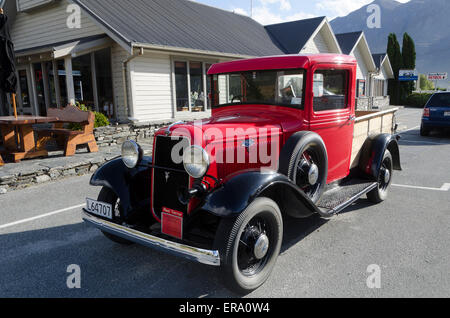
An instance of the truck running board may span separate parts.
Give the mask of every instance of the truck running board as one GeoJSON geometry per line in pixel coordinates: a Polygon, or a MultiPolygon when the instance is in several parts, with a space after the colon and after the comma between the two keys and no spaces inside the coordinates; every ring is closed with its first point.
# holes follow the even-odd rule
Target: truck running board
{"type": "Polygon", "coordinates": [[[378,185],[376,182],[358,179],[353,179],[329,190],[325,192],[318,204],[319,209],[322,211],[321,215],[326,217],[330,217],[339,213],[356,201],[362,196],[376,188],[378,185]]]}

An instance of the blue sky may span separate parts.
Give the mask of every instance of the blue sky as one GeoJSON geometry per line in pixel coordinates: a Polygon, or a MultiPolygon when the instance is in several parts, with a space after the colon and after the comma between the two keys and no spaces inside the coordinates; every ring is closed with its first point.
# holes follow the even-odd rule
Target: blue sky
{"type": "MultiPolygon", "coordinates": [[[[372,2],[374,0],[253,0],[253,18],[264,25],[313,17],[322,16],[327,16],[330,20],[338,16],[343,16],[359,8],[372,2]]],[[[195,0],[195,1],[228,10],[243,14],[250,15],[251,0],[195,0]]],[[[396,0],[400,2],[407,2],[410,0],[396,0]]]]}

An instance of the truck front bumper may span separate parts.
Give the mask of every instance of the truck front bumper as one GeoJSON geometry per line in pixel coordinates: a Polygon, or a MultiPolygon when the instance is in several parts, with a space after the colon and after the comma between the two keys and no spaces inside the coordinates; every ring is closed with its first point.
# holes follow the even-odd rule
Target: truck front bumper
{"type": "Polygon", "coordinates": [[[166,252],[204,264],[214,266],[220,266],[220,256],[218,251],[208,250],[198,248],[185,245],[167,240],[154,236],[120,225],[111,222],[94,216],[90,214],[84,209],[83,210],[82,217],[85,222],[103,231],[139,244],[166,252]]]}

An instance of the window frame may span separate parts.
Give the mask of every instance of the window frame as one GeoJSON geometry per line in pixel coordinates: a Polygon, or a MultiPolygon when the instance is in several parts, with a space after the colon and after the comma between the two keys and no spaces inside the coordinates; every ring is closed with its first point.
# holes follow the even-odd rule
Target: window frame
{"type": "MultiPolygon", "coordinates": [[[[303,78],[302,101],[302,105],[292,104],[268,103],[259,103],[262,105],[275,106],[291,108],[301,110],[305,110],[306,98],[307,83],[308,73],[309,73],[308,69],[302,68],[291,68],[287,69],[271,69],[266,71],[280,72],[285,71],[293,71],[291,72],[299,71],[303,71],[303,78]]],[[[212,109],[219,109],[225,107],[241,105],[252,105],[256,104],[253,102],[235,103],[231,103],[229,99],[230,90],[230,86],[229,75],[236,74],[240,74],[244,72],[265,71],[263,70],[248,70],[242,71],[226,73],[220,73],[211,75],[211,76],[215,75],[219,76],[224,75],[222,76],[227,76],[226,85],[227,85],[226,98],[227,102],[224,104],[212,105],[212,109]]],[[[275,84],[276,88],[280,84],[278,83],[278,78],[275,84]]]]}
{"type": "Polygon", "coordinates": [[[179,56],[171,56],[171,66],[172,98],[172,108],[174,117],[192,116],[194,114],[204,115],[210,113],[212,109],[208,109],[208,99],[207,82],[208,78],[206,66],[208,64],[212,65],[219,62],[215,61],[206,59],[191,57],[190,58],[179,56]],[[202,63],[202,70],[203,88],[205,97],[204,104],[204,110],[200,112],[192,112],[191,86],[190,62],[198,63],[202,63]],[[175,63],[180,62],[186,63],[187,67],[187,73],[188,95],[188,103],[189,111],[178,111],[177,104],[176,84],[175,63]]]}
{"type": "Polygon", "coordinates": [[[311,85],[311,112],[313,115],[313,117],[318,117],[323,116],[328,114],[341,113],[346,113],[352,111],[352,105],[351,101],[352,99],[351,95],[352,95],[350,88],[352,79],[352,70],[347,65],[343,64],[342,67],[329,67],[325,64],[317,64],[317,66],[312,70],[311,75],[311,80],[312,78],[311,85]],[[319,71],[342,71],[346,72],[345,91],[346,95],[345,102],[346,107],[342,108],[335,109],[319,110],[316,111],[314,107],[314,87],[313,83],[314,75],[319,71]]]}

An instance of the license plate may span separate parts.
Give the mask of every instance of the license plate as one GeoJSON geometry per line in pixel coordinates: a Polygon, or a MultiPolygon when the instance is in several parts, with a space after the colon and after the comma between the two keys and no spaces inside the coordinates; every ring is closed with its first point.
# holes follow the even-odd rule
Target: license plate
{"type": "Polygon", "coordinates": [[[181,240],[183,236],[183,213],[178,211],[163,207],[162,212],[161,229],[162,233],[176,238],[181,240]]]}
{"type": "Polygon", "coordinates": [[[450,117],[450,112],[444,112],[444,116],[446,117],[450,117]]]}
{"type": "Polygon", "coordinates": [[[113,218],[112,211],[112,205],[107,203],[101,202],[92,199],[86,198],[87,203],[86,208],[89,212],[98,216],[106,218],[111,219],[113,218]]]}

